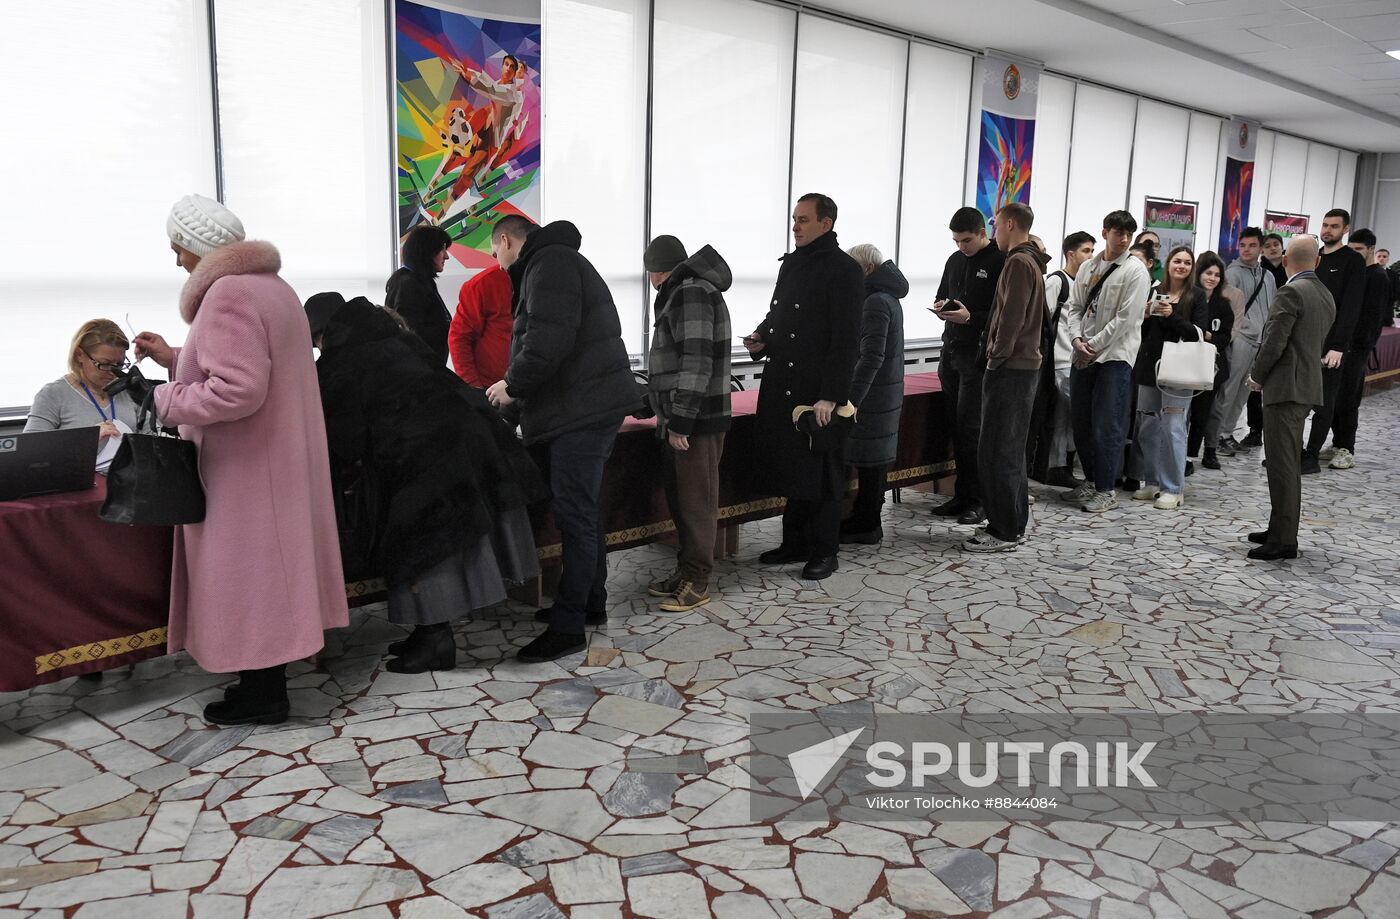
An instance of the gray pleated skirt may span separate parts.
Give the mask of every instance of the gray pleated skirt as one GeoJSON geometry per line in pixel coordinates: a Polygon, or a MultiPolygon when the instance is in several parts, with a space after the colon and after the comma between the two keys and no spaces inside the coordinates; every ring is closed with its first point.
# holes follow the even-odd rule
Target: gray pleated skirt
{"type": "Polygon", "coordinates": [[[504,601],[508,589],[538,576],[540,571],[530,520],[524,507],[502,515],[491,534],[483,534],[475,544],[455,553],[422,574],[415,582],[389,587],[388,616],[391,622],[407,625],[427,625],[453,621],[470,615],[472,611],[488,608],[504,601]]]}

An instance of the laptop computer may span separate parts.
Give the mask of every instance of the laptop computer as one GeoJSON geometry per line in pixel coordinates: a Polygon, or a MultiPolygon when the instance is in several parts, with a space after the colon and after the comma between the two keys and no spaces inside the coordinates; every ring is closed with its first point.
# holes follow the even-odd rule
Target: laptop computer
{"type": "Polygon", "coordinates": [[[93,426],[53,431],[0,435],[0,502],[47,494],[84,490],[94,486],[95,464],[98,451],[99,428],[93,426]]]}

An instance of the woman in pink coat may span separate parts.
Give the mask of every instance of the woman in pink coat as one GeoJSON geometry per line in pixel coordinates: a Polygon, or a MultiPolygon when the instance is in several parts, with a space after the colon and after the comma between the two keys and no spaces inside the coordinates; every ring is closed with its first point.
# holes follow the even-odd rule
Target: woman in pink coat
{"type": "Polygon", "coordinates": [[[346,626],[348,620],[322,410],[308,325],[296,293],[277,275],[281,257],[268,242],[245,242],[241,221],[216,201],[189,195],[175,204],[166,226],[178,264],[191,274],[180,296],[181,316],[190,326],[183,348],[171,348],[161,336],[146,331],[136,337],[136,354],[173,369],[172,382],[156,387],[154,401],[159,417],[197,445],[207,508],[203,523],[176,527],[168,650],[187,650],[202,667],[213,672],[239,672],[241,682],[204,710],[205,719],[217,724],[281,723],[288,716],[285,665],[322,649],[324,629],[346,626]]]}

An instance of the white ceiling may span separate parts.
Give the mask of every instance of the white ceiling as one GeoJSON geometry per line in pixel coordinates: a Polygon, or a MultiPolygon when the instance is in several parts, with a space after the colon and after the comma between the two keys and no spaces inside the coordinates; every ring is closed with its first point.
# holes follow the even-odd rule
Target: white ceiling
{"type": "Polygon", "coordinates": [[[971,48],[994,48],[1044,63],[1050,69],[1210,111],[1262,120],[1267,126],[1358,151],[1400,151],[1400,63],[1383,52],[1400,48],[1400,0],[977,0],[972,4],[945,0],[818,0],[815,7],[971,48]]]}

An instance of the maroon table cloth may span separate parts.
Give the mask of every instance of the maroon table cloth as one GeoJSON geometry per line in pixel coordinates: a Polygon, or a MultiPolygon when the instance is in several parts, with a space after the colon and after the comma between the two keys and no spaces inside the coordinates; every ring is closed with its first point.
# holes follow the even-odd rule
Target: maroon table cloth
{"type": "Polygon", "coordinates": [[[1400,327],[1384,327],[1373,356],[1378,367],[1373,371],[1368,364],[1367,382],[1373,382],[1400,377],[1400,327]]]}
{"type": "Polygon", "coordinates": [[[4,580],[0,590],[0,619],[5,635],[5,653],[0,656],[0,691],[15,691],[85,673],[108,669],[165,653],[173,540],[171,528],[115,525],[100,520],[97,514],[106,496],[106,477],[97,475],[94,489],[0,503],[0,556],[4,580]]]}

